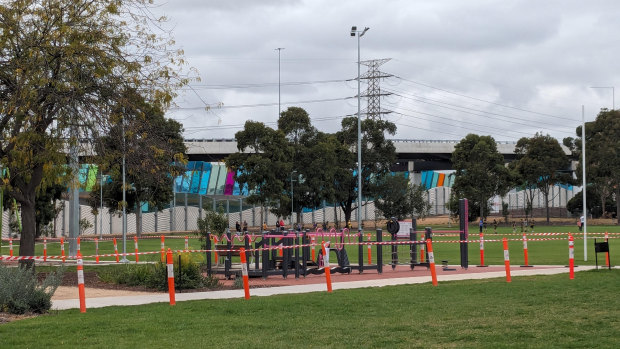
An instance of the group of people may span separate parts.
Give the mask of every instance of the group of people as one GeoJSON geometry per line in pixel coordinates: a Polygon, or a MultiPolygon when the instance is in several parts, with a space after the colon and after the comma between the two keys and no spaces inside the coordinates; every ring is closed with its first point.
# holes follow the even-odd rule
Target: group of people
{"type": "Polygon", "coordinates": [[[236,231],[237,233],[241,233],[243,231],[244,233],[248,231],[248,225],[247,221],[243,221],[243,225],[241,225],[239,221],[236,221],[236,231]]]}
{"type": "MultiPolygon", "coordinates": [[[[487,220],[486,220],[482,217],[480,217],[479,224],[479,230],[482,234],[483,230],[486,232],[487,228],[487,220]]],[[[527,231],[528,224],[528,220],[526,219],[522,219],[521,222],[521,232],[527,231]]],[[[497,234],[497,230],[498,224],[497,219],[493,219],[492,225],[493,224],[494,233],[497,234]]],[[[531,229],[531,231],[533,234],[534,230],[535,223],[533,219],[532,218],[529,222],[529,226],[531,229]]],[[[516,221],[512,222],[513,233],[516,233],[516,221]]]]}

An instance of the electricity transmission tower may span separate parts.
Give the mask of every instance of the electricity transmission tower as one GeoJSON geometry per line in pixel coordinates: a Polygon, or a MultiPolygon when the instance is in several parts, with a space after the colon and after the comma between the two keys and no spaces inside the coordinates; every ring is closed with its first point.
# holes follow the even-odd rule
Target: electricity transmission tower
{"type": "Polygon", "coordinates": [[[390,58],[378,59],[359,62],[368,67],[368,71],[359,78],[368,80],[368,86],[366,92],[366,94],[361,97],[367,98],[368,104],[365,113],[368,118],[381,119],[381,115],[384,114],[390,113],[391,111],[381,109],[380,102],[382,96],[386,96],[392,93],[382,93],[380,87],[380,79],[392,77],[393,75],[379,71],[379,67],[390,60],[390,58]]]}

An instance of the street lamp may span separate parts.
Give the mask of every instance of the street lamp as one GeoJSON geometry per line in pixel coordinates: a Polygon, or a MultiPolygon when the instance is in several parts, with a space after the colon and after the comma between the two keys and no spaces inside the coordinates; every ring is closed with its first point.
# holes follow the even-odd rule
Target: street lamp
{"type": "Polygon", "coordinates": [[[278,103],[278,110],[279,110],[278,114],[278,118],[280,117],[281,109],[281,95],[280,70],[280,65],[281,59],[280,61],[281,51],[285,48],[279,47],[278,48],[274,49],[278,51],[278,98],[279,96],[278,103]]]}
{"type": "Polygon", "coordinates": [[[360,75],[360,39],[369,29],[369,27],[365,27],[363,31],[358,31],[356,26],[352,26],[350,34],[353,37],[357,36],[358,60],[357,59],[358,73],[358,95],[357,93],[358,101],[358,111],[357,115],[358,119],[358,143],[357,147],[358,157],[358,209],[357,216],[358,228],[358,232],[361,232],[361,216],[362,194],[362,162],[361,158],[362,152],[361,143],[361,107],[360,100],[361,96],[360,83],[361,82],[360,75]]]}
{"type": "Polygon", "coordinates": [[[291,217],[290,219],[291,229],[295,229],[293,227],[293,223],[294,205],[293,182],[295,182],[295,180],[293,180],[293,174],[298,172],[295,170],[291,172],[290,182],[291,180],[291,217]]]}
{"type": "Polygon", "coordinates": [[[122,228],[123,250],[123,257],[121,262],[126,263],[130,263],[126,256],[127,225],[126,206],[126,154],[125,156],[126,150],[125,127],[124,115],[121,120],[122,122],[122,135],[123,139],[122,158],[122,211],[122,228]]]}

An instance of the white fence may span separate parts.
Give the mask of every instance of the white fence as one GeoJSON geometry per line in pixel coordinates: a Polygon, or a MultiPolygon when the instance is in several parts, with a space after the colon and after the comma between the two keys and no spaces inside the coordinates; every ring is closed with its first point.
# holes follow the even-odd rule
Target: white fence
{"type": "MultiPolygon", "coordinates": [[[[176,203],[158,212],[146,212],[141,214],[143,233],[155,232],[186,231],[197,230],[197,220],[203,216],[204,210],[200,208],[201,204],[213,205],[213,200],[209,197],[182,193],[176,195],[176,203]]],[[[122,217],[118,214],[111,214],[105,210],[99,215],[94,215],[89,206],[80,205],[80,219],[89,224],[83,225],[82,235],[95,235],[118,234],[122,233],[122,217]]],[[[234,229],[236,221],[247,222],[250,227],[261,227],[261,208],[243,203],[243,199],[216,199],[215,202],[218,206],[222,204],[229,221],[229,227],[234,229]]],[[[301,223],[307,228],[312,228],[315,222],[319,227],[325,222],[331,227],[335,227],[335,222],[339,222],[341,228],[344,224],[344,213],[341,207],[325,206],[314,211],[304,212],[301,216],[301,223]]],[[[452,189],[448,187],[436,187],[427,191],[426,196],[431,206],[430,215],[443,215],[450,214],[447,205],[452,189]]],[[[509,203],[509,211],[524,215],[526,204],[526,191],[508,193],[504,198],[494,197],[492,204],[492,213],[501,213],[501,201],[509,203]]],[[[69,217],[68,202],[59,202],[60,213],[47,229],[47,235],[67,236],[69,229],[69,217]]],[[[568,190],[557,186],[553,186],[550,193],[550,207],[566,215],[566,203],[581,189],[575,188],[568,190]]],[[[373,201],[366,201],[361,209],[353,212],[352,221],[357,221],[357,214],[361,214],[362,220],[367,222],[383,218],[376,210],[373,201]]],[[[15,235],[9,224],[9,211],[3,211],[2,238],[7,238],[10,234],[15,235]]],[[[127,234],[132,234],[136,232],[136,213],[127,211],[127,234]]],[[[541,209],[545,207],[544,198],[540,190],[534,190],[533,209],[541,209]]],[[[278,218],[265,208],[263,220],[270,226],[274,226],[278,218]]],[[[290,218],[284,221],[288,226],[291,222],[290,218]]]]}

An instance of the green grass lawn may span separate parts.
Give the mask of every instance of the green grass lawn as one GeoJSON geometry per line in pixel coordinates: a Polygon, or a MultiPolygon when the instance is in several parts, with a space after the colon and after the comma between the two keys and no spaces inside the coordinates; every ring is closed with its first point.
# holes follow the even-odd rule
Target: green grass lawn
{"type": "Polygon", "coordinates": [[[506,283],[503,278],[440,283],[438,287],[424,284],[323,292],[242,299],[179,302],[174,308],[164,303],[139,306],[89,309],[85,315],[76,310],[53,312],[47,315],[0,325],[0,347],[13,348],[31,347],[68,348],[120,347],[127,348],[214,347],[218,348],[265,347],[281,348],[302,347],[426,347],[485,348],[512,347],[525,348],[576,347],[617,348],[620,335],[620,270],[577,272],[575,280],[569,280],[566,274],[546,276],[514,277],[512,283],[506,283]]]}

